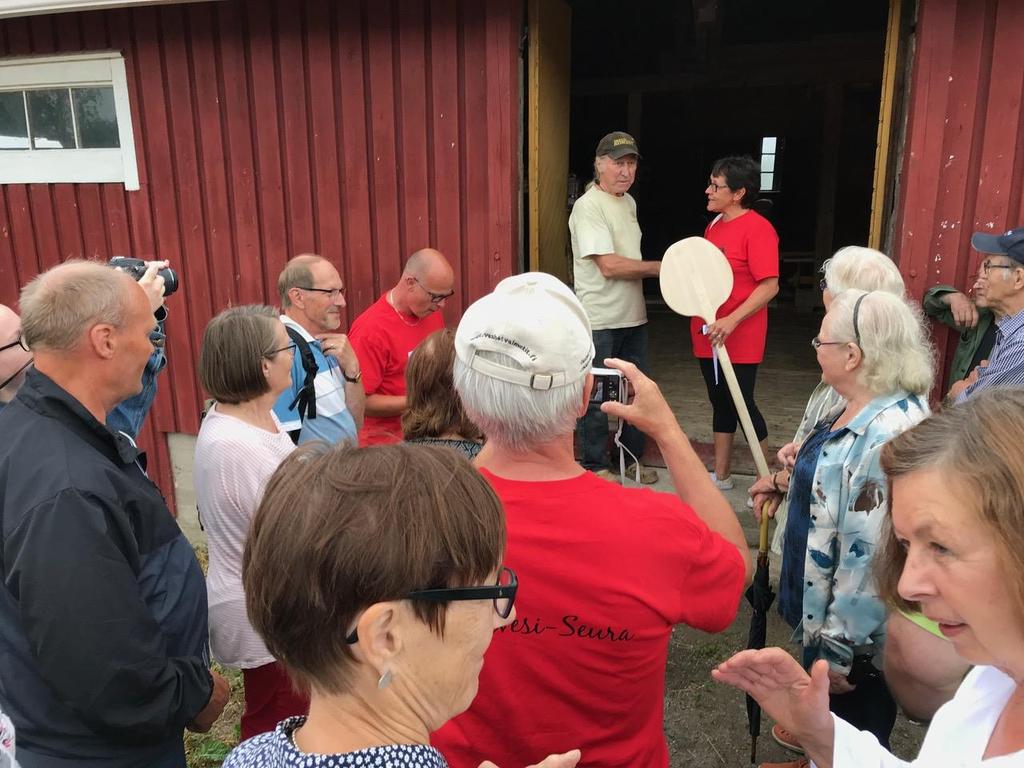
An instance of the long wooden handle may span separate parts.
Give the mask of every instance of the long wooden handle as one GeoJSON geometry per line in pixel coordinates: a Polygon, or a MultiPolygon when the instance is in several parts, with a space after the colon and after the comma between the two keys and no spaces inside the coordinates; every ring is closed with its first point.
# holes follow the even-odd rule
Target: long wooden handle
{"type": "Polygon", "coordinates": [[[715,348],[717,353],[720,366],[723,372],[741,424],[742,429],[752,453],[759,477],[766,477],[769,473],[768,466],[755,431],[727,351],[724,345],[715,348]]]}
{"type": "MultiPolygon", "coordinates": [[[[716,348],[720,367],[724,375],[741,424],[742,429],[752,454],[759,477],[766,477],[769,473],[768,466],[754,428],[726,348],[722,345],[716,348]]],[[[768,517],[762,509],[759,532],[759,552],[768,552],[768,517]]]]}

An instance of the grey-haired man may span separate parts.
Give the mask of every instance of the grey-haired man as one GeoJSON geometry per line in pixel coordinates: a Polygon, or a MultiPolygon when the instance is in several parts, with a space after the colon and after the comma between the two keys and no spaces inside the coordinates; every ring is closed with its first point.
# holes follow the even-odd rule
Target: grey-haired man
{"type": "MultiPolygon", "coordinates": [[[[573,258],[575,291],[591,323],[596,360],[612,357],[627,360],[646,372],[648,338],[646,309],[642,284],[643,278],[659,276],[661,261],[643,261],[641,250],[641,232],[637,218],[637,205],[629,191],[635,180],[640,155],[636,141],[630,134],[616,131],[605,135],[597,145],[594,164],[595,178],[593,185],[575,202],[569,220],[573,258]]],[[[608,418],[596,405],[589,408],[579,423],[582,464],[585,468],[612,480],[618,474],[608,470],[608,418]]],[[[625,425],[621,441],[638,463],[641,459],[645,441],[643,432],[632,425],[625,425]]],[[[639,476],[643,483],[656,483],[657,472],[642,467],[639,476]]]]}

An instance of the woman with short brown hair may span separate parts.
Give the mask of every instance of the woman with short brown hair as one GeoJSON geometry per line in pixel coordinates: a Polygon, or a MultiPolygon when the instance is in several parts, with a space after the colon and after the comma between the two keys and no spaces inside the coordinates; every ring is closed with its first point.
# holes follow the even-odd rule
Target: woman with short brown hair
{"type": "MultiPolygon", "coordinates": [[[[274,768],[312,763],[322,766],[379,765],[442,768],[448,763],[429,743],[430,733],[467,708],[476,694],[479,673],[494,631],[513,621],[517,579],[511,570],[502,566],[506,528],[501,504],[483,477],[464,459],[422,446],[402,444],[357,449],[313,444],[297,450],[272,477],[252,525],[244,560],[243,577],[252,624],[298,686],[310,692],[309,716],[285,719],[273,733],[263,734],[240,745],[225,761],[225,768],[274,768]]],[[[544,766],[575,766],[580,754],[576,751],[545,761],[544,766]]]]}
{"type": "Polygon", "coordinates": [[[241,718],[241,734],[244,739],[271,729],[285,716],[306,712],[307,699],[295,693],[276,661],[251,626],[247,617],[241,577],[242,554],[250,523],[268,478],[295,446],[271,410],[275,401],[290,385],[294,347],[275,311],[268,306],[252,305],[228,308],[212,319],[205,329],[198,367],[202,385],[215,401],[202,420],[195,451],[194,480],[198,508],[207,533],[209,564],[207,579],[211,649],[215,659],[225,665],[243,670],[246,706],[241,718]]]}

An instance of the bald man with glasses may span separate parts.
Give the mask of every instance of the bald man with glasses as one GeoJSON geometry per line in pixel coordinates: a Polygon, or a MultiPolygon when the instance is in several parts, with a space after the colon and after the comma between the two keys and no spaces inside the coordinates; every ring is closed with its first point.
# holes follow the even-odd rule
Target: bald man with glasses
{"type": "Polygon", "coordinates": [[[360,445],[395,443],[402,440],[401,417],[407,406],[405,372],[409,356],[423,339],[444,327],[443,309],[454,294],[454,271],[443,254],[432,248],[424,248],[412,254],[405,265],[400,280],[353,322],[350,336],[363,370],[363,384],[366,394],[366,418],[360,437],[360,445]]]}

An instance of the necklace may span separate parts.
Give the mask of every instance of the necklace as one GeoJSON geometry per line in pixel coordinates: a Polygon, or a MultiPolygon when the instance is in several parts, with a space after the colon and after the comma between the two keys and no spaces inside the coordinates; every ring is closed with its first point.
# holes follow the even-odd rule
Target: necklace
{"type": "Polygon", "coordinates": [[[422,318],[418,318],[412,322],[408,320],[406,315],[397,308],[394,303],[393,290],[392,288],[387,295],[386,300],[389,305],[395,312],[399,318],[406,326],[413,327],[418,326],[422,318]]]}

